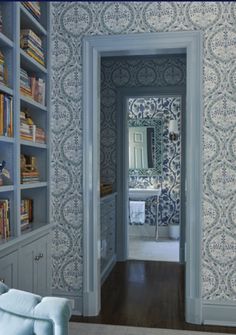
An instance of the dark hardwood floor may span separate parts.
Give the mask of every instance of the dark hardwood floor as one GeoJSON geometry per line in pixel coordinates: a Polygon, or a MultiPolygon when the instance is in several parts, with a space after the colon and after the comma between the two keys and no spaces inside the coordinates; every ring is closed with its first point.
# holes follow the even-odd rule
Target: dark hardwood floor
{"type": "Polygon", "coordinates": [[[100,314],[95,317],[90,317],[72,316],[71,321],[105,324],[161,328],[217,332],[236,334],[236,328],[231,327],[209,326],[187,324],[184,320],[184,266],[173,262],[160,262],[146,261],[130,260],[126,262],[118,262],[102,287],[102,293],[101,298],[102,306],[100,314]]]}

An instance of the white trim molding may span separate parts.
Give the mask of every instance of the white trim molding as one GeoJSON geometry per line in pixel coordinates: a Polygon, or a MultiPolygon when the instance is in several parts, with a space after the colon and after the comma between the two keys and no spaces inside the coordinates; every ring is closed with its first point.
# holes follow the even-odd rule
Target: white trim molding
{"type": "Polygon", "coordinates": [[[83,195],[84,225],[83,230],[84,252],[84,287],[83,315],[97,315],[100,310],[100,297],[101,293],[100,280],[100,194],[99,190],[100,178],[99,174],[100,168],[99,154],[100,150],[100,82],[99,78],[100,64],[100,58],[104,56],[160,54],[163,49],[169,53],[176,53],[182,50],[187,56],[187,81],[186,104],[186,168],[186,179],[185,183],[186,201],[186,286],[185,290],[186,312],[186,321],[193,323],[202,323],[201,284],[201,222],[202,216],[201,211],[202,189],[202,103],[202,41],[201,32],[195,31],[144,33],[120,35],[90,36],[85,37],[83,41],[83,149],[83,195]]]}
{"type": "Polygon", "coordinates": [[[203,324],[210,325],[216,325],[227,326],[236,327],[236,305],[229,302],[223,302],[207,301],[203,301],[202,313],[203,323],[203,324]]]}

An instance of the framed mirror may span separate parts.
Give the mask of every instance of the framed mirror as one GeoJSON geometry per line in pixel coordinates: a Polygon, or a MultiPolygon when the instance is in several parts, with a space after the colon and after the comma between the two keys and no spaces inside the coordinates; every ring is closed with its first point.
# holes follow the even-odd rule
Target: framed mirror
{"type": "Polygon", "coordinates": [[[162,174],[162,146],[163,123],[161,118],[156,119],[132,119],[128,120],[129,134],[129,175],[148,176],[154,176],[162,174]]]}

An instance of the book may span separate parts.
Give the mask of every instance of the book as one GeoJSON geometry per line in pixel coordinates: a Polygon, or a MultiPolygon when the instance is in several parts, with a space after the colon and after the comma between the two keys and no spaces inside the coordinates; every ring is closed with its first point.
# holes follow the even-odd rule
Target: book
{"type": "Polygon", "coordinates": [[[44,143],[46,142],[46,138],[44,130],[36,125],[31,117],[28,109],[26,109],[20,112],[20,138],[23,140],[27,140],[40,143],[44,143]]]}
{"type": "Polygon", "coordinates": [[[9,199],[0,199],[0,238],[5,240],[9,238],[11,236],[10,221],[10,210],[9,199]]]}
{"type": "Polygon", "coordinates": [[[34,74],[30,75],[25,70],[21,69],[20,76],[20,90],[21,94],[30,98],[43,105],[45,105],[45,81],[41,78],[37,77],[34,74]]]}
{"type": "Polygon", "coordinates": [[[1,82],[6,85],[7,85],[8,78],[7,77],[7,66],[5,61],[5,57],[3,52],[0,48],[0,82],[1,82]]]}
{"type": "Polygon", "coordinates": [[[41,12],[40,3],[36,1],[32,2],[22,2],[22,4],[33,16],[34,17],[38,20],[39,20],[41,16],[41,12]]]}
{"type": "Polygon", "coordinates": [[[33,199],[22,199],[21,202],[21,223],[20,228],[21,226],[21,231],[25,230],[26,229],[31,227],[33,220],[33,199]]]}
{"type": "Polygon", "coordinates": [[[38,45],[42,46],[42,41],[40,37],[31,29],[21,29],[20,34],[20,38],[27,38],[29,36],[32,40],[37,42],[38,45]]]}
{"type": "Polygon", "coordinates": [[[43,66],[45,65],[44,58],[44,54],[42,46],[42,40],[33,30],[29,29],[22,29],[20,33],[20,47],[32,58],[43,66]]]}
{"type": "Polygon", "coordinates": [[[0,93],[0,136],[4,136],[11,137],[13,136],[13,98],[7,94],[3,93],[0,93]]]}
{"type": "Polygon", "coordinates": [[[2,9],[0,6],[0,32],[4,31],[3,30],[3,26],[2,13],[2,9]]]}

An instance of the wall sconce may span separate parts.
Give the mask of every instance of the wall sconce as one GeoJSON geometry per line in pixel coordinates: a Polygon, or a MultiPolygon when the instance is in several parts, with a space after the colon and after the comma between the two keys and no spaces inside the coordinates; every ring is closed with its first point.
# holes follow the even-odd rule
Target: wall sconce
{"type": "Polygon", "coordinates": [[[176,141],[178,138],[179,133],[178,129],[178,125],[177,120],[170,120],[169,123],[169,132],[170,140],[172,141],[176,141]]]}

